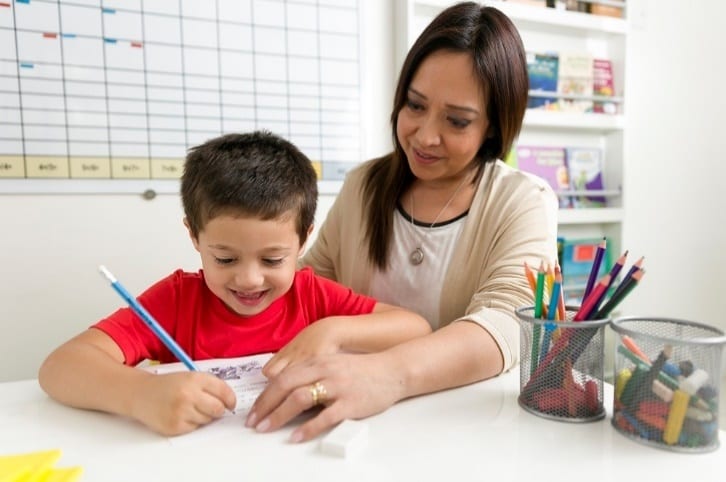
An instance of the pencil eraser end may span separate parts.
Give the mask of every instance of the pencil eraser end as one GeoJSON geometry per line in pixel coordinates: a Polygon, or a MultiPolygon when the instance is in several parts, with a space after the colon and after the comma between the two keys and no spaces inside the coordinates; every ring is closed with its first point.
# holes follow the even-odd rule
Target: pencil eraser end
{"type": "Polygon", "coordinates": [[[321,440],[320,447],[321,451],[326,454],[343,458],[349,457],[359,452],[367,446],[368,440],[368,424],[362,421],[348,420],[344,420],[321,440]]]}

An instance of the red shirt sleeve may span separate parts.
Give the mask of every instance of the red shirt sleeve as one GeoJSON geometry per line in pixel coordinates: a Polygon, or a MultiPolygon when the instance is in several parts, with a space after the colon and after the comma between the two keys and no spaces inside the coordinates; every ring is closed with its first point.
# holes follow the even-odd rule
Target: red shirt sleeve
{"type": "MultiPolygon", "coordinates": [[[[134,366],[145,359],[160,360],[175,360],[175,358],[144,322],[129,307],[123,307],[92,326],[107,334],[117,343],[124,355],[126,365],[134,366]]],[[[172,337],[176,339],[176,314],[183,271],[178,270],[169,276],[157,282],[136,298],[141,304],[172,337]]],[[[181,346],[186,350],[190,348],[181,346]]]]}

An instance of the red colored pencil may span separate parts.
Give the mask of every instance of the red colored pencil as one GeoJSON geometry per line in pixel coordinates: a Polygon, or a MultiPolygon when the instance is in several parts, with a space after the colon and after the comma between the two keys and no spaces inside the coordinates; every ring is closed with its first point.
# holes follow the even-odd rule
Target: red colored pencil
{"type": "Polygon", "coordinates": [[[583,302],[580,309],[574,317],[574,321],[582,321],[587,320],[592,313],[597,307],[597,303],[606,290],[611,278],[609,274],[605,274],[595,286],[587,297],[583,302]]]}

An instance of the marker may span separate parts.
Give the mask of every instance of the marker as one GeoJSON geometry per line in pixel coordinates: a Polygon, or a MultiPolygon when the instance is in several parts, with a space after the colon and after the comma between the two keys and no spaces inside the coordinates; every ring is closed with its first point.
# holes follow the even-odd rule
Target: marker
{"type": "Polygon", "coordinates": [[[98,269],[104,277],[108,279],[115,291],[127,302],[130,307],[174,355],[178,359],[191,371],[199,371],[193,361],[175,341],[153,317],[118,281],[105,266],[101,265],[98,269]]]}

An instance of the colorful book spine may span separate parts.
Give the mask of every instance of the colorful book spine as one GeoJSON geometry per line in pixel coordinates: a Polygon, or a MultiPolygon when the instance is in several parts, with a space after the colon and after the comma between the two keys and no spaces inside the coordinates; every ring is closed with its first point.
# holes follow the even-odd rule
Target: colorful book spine
{"type": "Polygon", "coordinates": [[[557,97],[549,97],[541,95],[548,93],[557,94],[559,57],[556,53],[537,53],[527,52],[527,66],[530,88],[530,95],[527,108],[533,108],[549,110],[556,110],[558,106],[557,97]]]}

